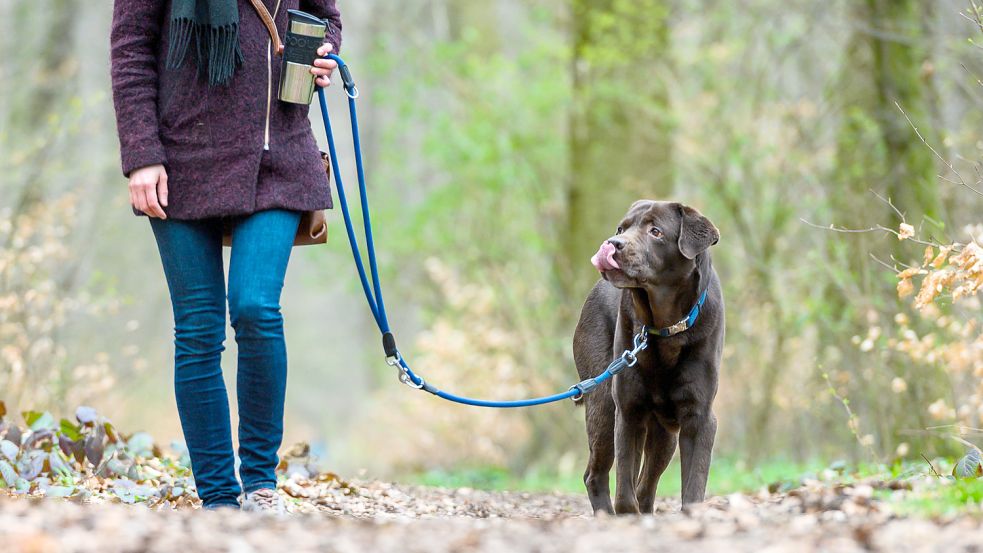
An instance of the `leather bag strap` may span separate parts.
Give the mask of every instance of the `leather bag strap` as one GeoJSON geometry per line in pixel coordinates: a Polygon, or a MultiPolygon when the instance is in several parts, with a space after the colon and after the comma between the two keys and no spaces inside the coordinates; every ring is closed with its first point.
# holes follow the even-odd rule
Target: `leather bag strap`
{"type": "Polygon", "coordinates": [[[274,55],[281,55],[284,47],[279,37],[277,29],[273,17],[261,0],[249,0],[263,23],[266,27],[270,36],[273,48],[274,55]]]}

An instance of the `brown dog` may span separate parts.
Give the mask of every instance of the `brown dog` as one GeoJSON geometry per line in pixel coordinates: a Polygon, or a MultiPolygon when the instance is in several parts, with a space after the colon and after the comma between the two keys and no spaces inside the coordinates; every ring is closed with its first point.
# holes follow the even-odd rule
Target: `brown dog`
{"type": "Polygon", "coordinates": [[[623,351],[632,349],[633,337],[645,327],[668,334],[648,333],[648,347],[638,355],[638,361],[585,397],[587,431],[590,453],[584,480],[594,512],[652,513],[657,484],[679,443],[682,475],[682,503],[703,502],[716,428],[712,405],[718,386],[718,372],[724,338],[724,305],[719,280],[713,268],[708,248],[719,241],[719,233],[711,222],[695,210],[678,203],[639,200],[632,205],[613,236],[604,242],[592,261],[603,277],[587,297],[573,340],[574,357],[581,380],[596,377],[623,351]],[[617,460],[615,501],[612,508],[609,487],[609,471],[617,460]],[[705,300],[691,326],[685,322],[705,291],[705,300]]]}

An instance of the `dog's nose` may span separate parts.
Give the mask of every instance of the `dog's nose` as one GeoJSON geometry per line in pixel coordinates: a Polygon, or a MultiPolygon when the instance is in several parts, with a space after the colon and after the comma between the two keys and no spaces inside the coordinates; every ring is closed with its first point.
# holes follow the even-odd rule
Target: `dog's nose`
{"type": "Polygon", "coordinates": [[[620,238],[616,237],[611,238],[606,241],[615,247],[615,249],[620,251],[624,248],[625,244],[624,240],[620,238]]]}

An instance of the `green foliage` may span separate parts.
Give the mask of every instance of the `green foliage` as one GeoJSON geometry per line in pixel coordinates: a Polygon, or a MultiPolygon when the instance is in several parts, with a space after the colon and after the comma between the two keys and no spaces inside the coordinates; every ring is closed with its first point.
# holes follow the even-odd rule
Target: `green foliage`
{"type": "MultiPolygon", "coordinates": [[[[901,498],[894,499],[893,507],[896,512],[903,515],[907,514],[938,517],[967,513],[979,514],[983,512],[983,480],[973,479],[958,479],[954,480],[940,479],[934,481],[901,498]]],[[[887,498],[892,498],[887,494],[883,494],[887,498]]]]}
{"type": "Polygon", "coordinates": [[[413,52],[418,71],[408,74],[388,93],[380,93],[380,101],[397,101],[403,117],[391,131],[394,142],[403,133],[420,132],[421,153],[427,159],[429,177],[417,180],[407,175],[410,160],[400,144],[392,143],[384,161],[396,168],[393,186],[404,186],[409,181],[426,192],[425,200],[408,206],[404,204],[382,206],[404,223],[399,232],[387,237],[387,248],[403,254],[442,255],[452,252],[456,267],[473,269],[470,277],[498,264],[536,262],[550,247],[549,219],[542,216],[555,211],[563,176],[564,142],[558,138],[565,119],[564,107],[569,100],[565,53],[550,33],[537,32],[535,20],[524,27],[529,44],[516,57],[500,52],[488,54],[478,47],[481,36],[466,31],[458,41],[438,43],[429,49],[413,52]]]}
{"type": "Polygon", "coordinates": [[[4,418],[6,406],[0,401],[0,487],[17,494],[42,495],[48,497],[88,497],[95,495],[111,497],[126,503],[143,502],[189,503],[195,494],[188,457],[165,456],[148,434],[139,432],[129,435],[119,433],[113,424],[89,407],[78,407],[74,421],[64,418],[57,422],[50,412],[26,411],[22,413],[24,428],[4,418]]]}
{"type": "MultiPolygon", "coordinates": [[[[425,472],[402,475],[401,478],[422,485],[454,488],[463,487],[491,490],[552,491],[572,493],[584,493],[584,485],[579,475],[560,476],[557,472],[538,468],[520,474],[503,467],[460,467],[452,470],[430,470],[425,472]]],[[[786,483],[797,485],[806,474],[814,476],[823,470],[823,464],[816,462],[804,464],[788,461],[770,460],[750,468],[744,460],[725,457],[714,460],[708,484],[708,493],[718,495],[740,492],[752,493],[771,485],[782,486],[786,483]]],[[[670,464],[659,483],[658,496],[678,496],[681,487],[679,462],[677,457],[670,464]]]]}

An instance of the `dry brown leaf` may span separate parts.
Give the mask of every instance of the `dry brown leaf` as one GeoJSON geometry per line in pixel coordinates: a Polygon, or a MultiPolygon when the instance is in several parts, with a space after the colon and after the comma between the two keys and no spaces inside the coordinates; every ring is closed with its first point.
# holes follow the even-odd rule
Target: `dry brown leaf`
{"type": "Polygon", "coordinates": [[[909,279],[916,275],[924,272],[920,268],[914,267],[902,271],[897,275],[899,279],[909,279]]]}
{"type": "Polygon", "coordinates": [[[899,298],[904,298],[910,295],[914,292],[914,286],[910,278],[906,278],[899,281],[897,285],[897,292],[899,298]]]}
{"type": "Polygon", "coordinates": [[[913,226],[907,223],[901,223],[899,226],[898,240],[904,240],[910,238],[914,236],[914,230],[913,226]]]}
{"type": "Polygon", "coordinates": [[[934,268],[939,269],[944,265],[947,260],[949,255],[953,248],[953,246],[943,246],[940,250],[939,254],[932,260],[931,264],[934,268]]]}

